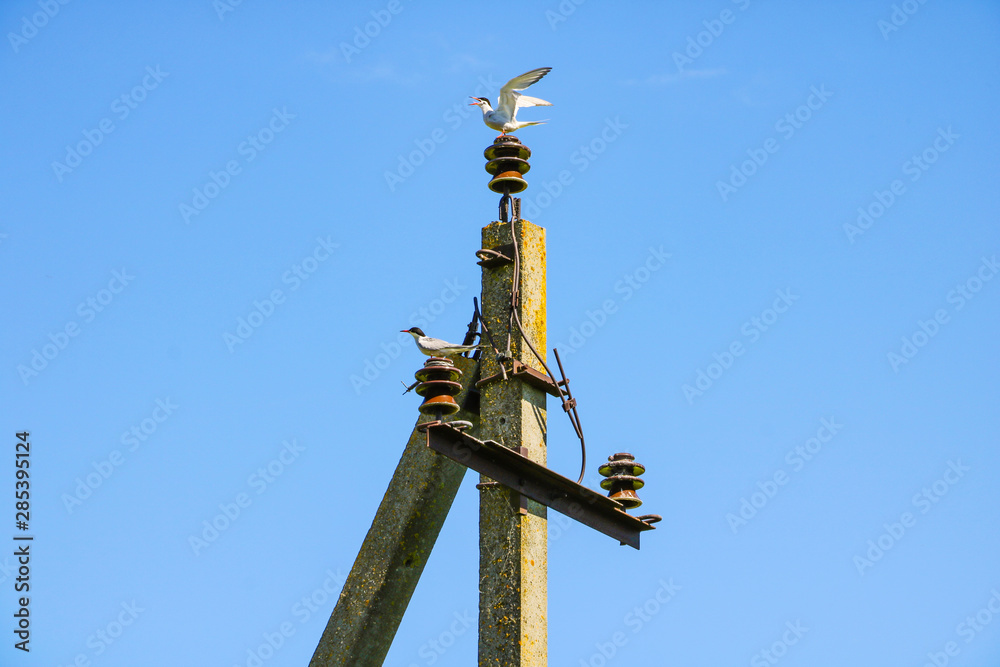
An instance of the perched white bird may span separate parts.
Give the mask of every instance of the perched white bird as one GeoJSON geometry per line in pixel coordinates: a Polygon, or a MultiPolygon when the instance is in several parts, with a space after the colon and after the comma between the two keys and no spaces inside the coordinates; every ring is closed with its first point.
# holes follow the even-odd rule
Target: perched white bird
{"type": "Polygon", "coordinates": [[[547,121],[516,121],[517,108],[535,106],[553,106],[550,102],[521,94],[520,92],[538,81],[549,72],[552,68],[544,67],[527,72],[508,81],[500,90],[497,109],[493,109],[488,98],[482,97],[472,97],[475,101],[469,105],[478,105],[483,113],[484,122],[488,127],[501,132],[501,136],[527,126],[542,124],[547,121]]]}
{"type": "Polygon", "coordinates": [[[443,340],[426,336],[422,330],[418,327],[413,327],[408,330],[403,330],[400,332],[412,334],[418,348],[422,353],[428,356],[447,357],[458,355],[467,351],[478,349],[481,345],[460,345],[447,342],[443,340]]]}

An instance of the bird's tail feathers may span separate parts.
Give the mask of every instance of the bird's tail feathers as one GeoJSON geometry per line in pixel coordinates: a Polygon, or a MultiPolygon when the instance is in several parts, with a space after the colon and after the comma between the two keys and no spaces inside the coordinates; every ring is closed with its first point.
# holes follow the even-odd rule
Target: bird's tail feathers
{"type": "Polygon", "coordinates": [[[524,127],[536,125],[545,124],[548,122],[548,119],[544,120],[538,121],[526,121],[521,123],[519,127],[524,127]]]}

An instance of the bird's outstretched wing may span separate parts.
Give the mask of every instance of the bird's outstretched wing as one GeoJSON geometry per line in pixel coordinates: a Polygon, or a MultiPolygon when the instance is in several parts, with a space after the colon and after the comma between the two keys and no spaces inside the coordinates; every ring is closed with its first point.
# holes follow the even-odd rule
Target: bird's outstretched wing
{"type": "Polygon", "coordinates": [[[542,105],[552,106],[547,102],[534,98],[522,96],[517,92],[525,89],[538,81],[550,71],[551,67],[543,67],[525,73],[513,78],[502,87],[499,94],[497,111],[501,115],[508,118],[513,118],[518,107],[542,105]]]}
{"type": "Polygon", "coordinates": [[[516,104],[517,108],[535,106],[552,106],[552,103],[546,101],[541,99],[520,94],[516,94],[516,104]]]}

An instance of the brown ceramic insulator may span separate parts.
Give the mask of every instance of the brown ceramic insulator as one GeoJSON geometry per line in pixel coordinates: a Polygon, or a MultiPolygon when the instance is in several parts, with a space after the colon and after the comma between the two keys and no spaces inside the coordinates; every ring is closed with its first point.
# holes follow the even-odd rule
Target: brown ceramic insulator
{"type": "Polygon", "coordinates": [[[493,144],[484,150],[484,156],[488,161],[485,168],[493,177],[487,186],[493,191],[499,194],[517,194],[525,190],[528,184],[522,176],[530,170],[528,159],[531,154],[530,149],[522,144],[515,136],[505,135],[495,139],[493,144]]]}
{"type": "Polygon", "coordinates": [[[528,185],[526,181],[521,176],[519,172],[515,171],[509,171],[497,175],[489,182],[488,187],[493,191],[499,194],[517,194],[524,191],[528,185]]]}
{"type": "Polygon", "coordinates": [[[628,453],[618,453],[609,457],[608,462],[599,467],[599,473],[608,479],[601,481],[601,487],[609,492],[608,496],[619,502],[627,509],[633,509],[642,505],[642,501],[635,492],[644,486],[644,481],[638,476],[645,472],[645,467],[634,461],[634,457],[628,453]]]}
{"type": "Polygon", "coordinates": [[[427,380],[416,386],[415,390],[418,395],[425,397],[430,397],[442,395],[457,395],[461,390],[461,383],[446,380],[427,380]]]}
{"type": "Polygon", "coordinates": [[[487,163],[485,168],[488,173],[494,175],[504,172],[515,172],[519,174],[526,174],[530,169],[530,165],[526,160],[510,157],[504,157],[492,160],[487,163]]]}
{"type": "Polygon", "coordinates": [[[461,392],[462,386],[458,380],[462,374],[460,369],[456,368],[451,360],[441,357],[431,357],[426,361],[424,366],[414,374],[419,383],[415,389],[417,394],[424,397],[424,402],[420,405],[419,410],[422,414],[433,415],[451,415],[459,411],[460,407],[453,397],[461,392]]]}
{"type": "Polygon", "coordinates": [[[452,396],[446,394],[431,397],[426,399],[418,408],[422,414],[447,416],[457,413],[460,409],[460,407],[452,396]]]}
{"type": "Polygon", "coordinates": [[[634,490],[616,484],[612,486],[609,496],[610,498],[619,502],[627,510],[634,509],[642,505],[643,501],[639,498],[634,490]]]}
{"type": "Polygon", "coordinates": [[[492,160],[498,157],[515,157],[523,160],[527,160],[531,156],[531,152],[529,148],[521,143],[517,137],[512,135],[508,135],[495,138],[493,144],[484,150],[484,157],[488,160],[492,160]]]}

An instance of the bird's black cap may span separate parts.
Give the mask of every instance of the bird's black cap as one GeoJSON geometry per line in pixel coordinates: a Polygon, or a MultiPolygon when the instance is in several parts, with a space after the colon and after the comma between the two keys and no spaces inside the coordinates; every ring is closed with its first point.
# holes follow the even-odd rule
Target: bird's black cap
{"type": "Polygon", "coordinates": [[[403,330],[400,332],[413,333],[414,333],[421,337],[425,336],[425,333],[418,327],[413,327],[407,330],[403,330]]]}

